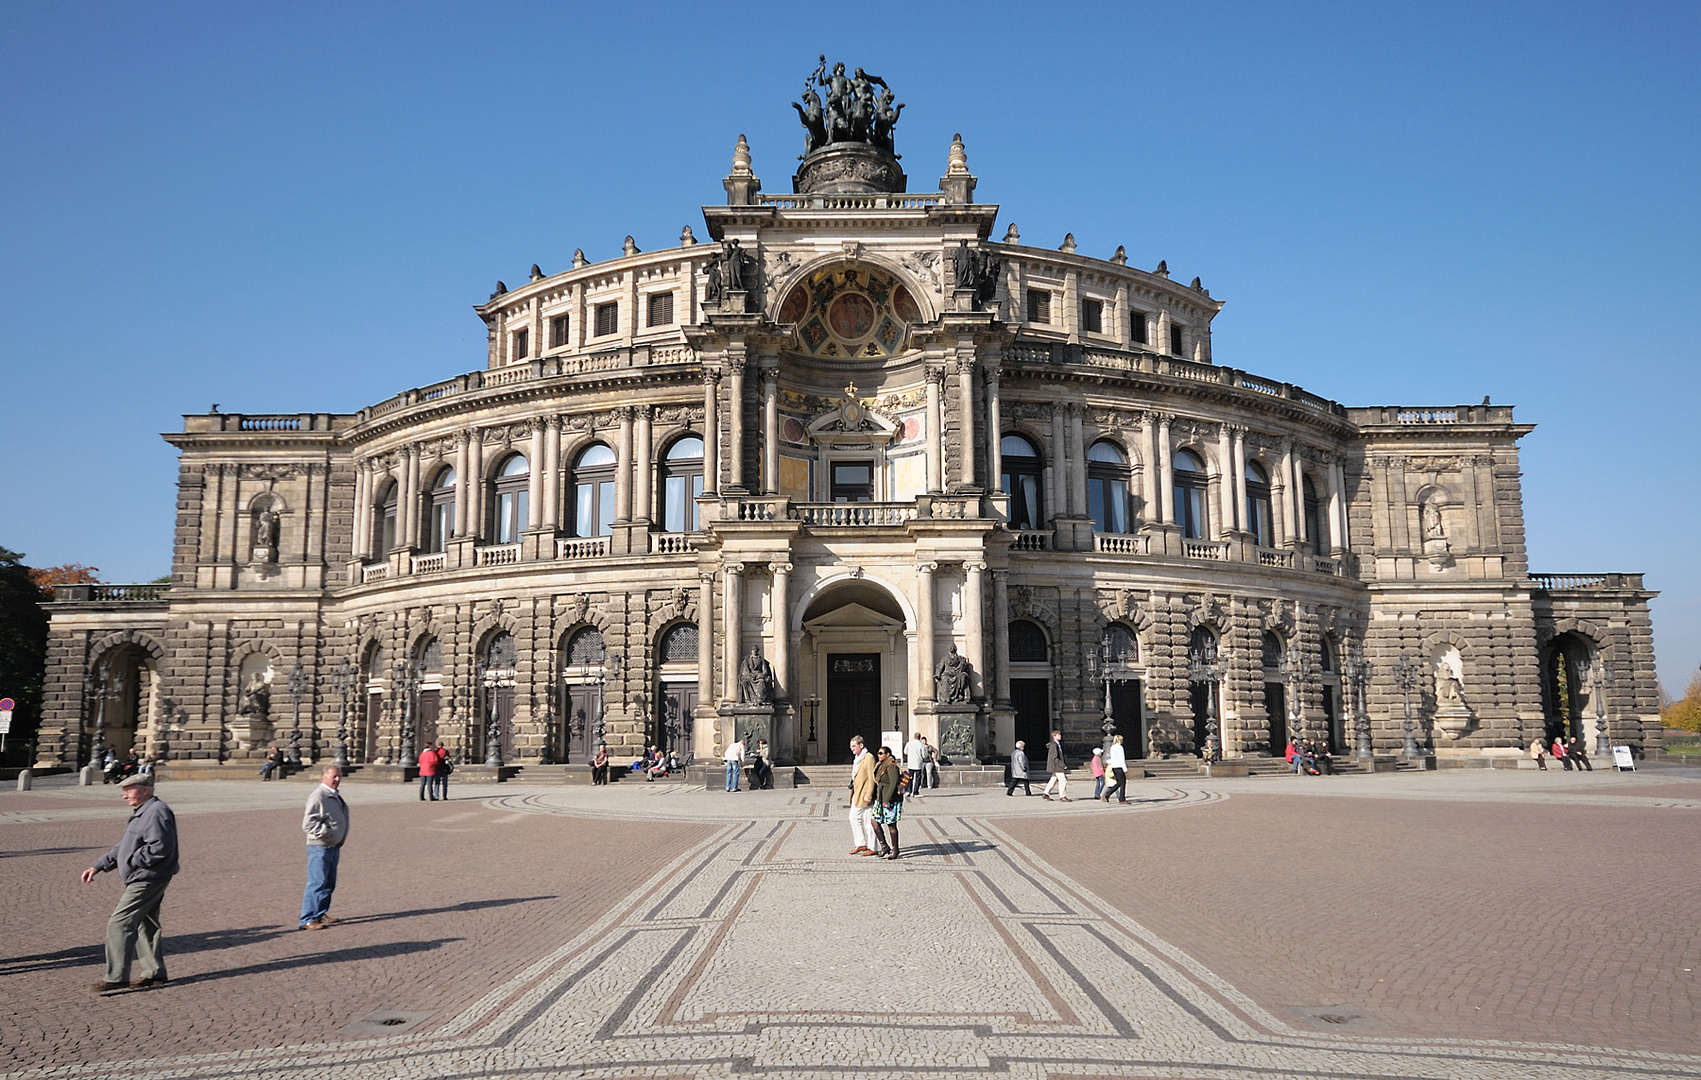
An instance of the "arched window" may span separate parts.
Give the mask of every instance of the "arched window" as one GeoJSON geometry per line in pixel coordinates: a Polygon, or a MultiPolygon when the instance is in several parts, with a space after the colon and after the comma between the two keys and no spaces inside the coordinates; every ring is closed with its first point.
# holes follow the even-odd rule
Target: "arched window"
{"type": "Polygon", "coordinates": [[[514,454],[501,464],[494,486],[492,529],[492,540],[499,544],[517,543],[528,524],[529,463],[522,455],[514,454]]]}
{"type": "Polygon", "coordinates": [[[1095,531],[1117,533],[1129,532],[1128,491],[1131,473],[1125,455],[1119,446],[1107,440],[1100,440],[1092,444],[1087,453],[1087,466],[1089,512],[1094,522],[1095,531]]]}
{"type": "Polygon", "coordinates": [[[1103,636],[1109,662],[1113,664],[1132,665],[1139,663],[1139,651],[1137,638],[1127,626],[1119,623],[1112,623],[1106,629],[1103,636]]]}
{"type": "Polygon", "coordinates": [[[1193,452],[1184,449],[1176,452],[1173,458],[1175,523],[1181,528],[1183,537],[1201,540],[1207,536],[1208,521],[1206,514],[1208,479],[1203,463],[1193,452]]]}
{"type": "Polygon", "coordinates": [[[445,551],[449,540],[453,538],[456,498],[456,474],[454,468],[446,468],[440,471],[429,494],[427,550],[434,553],[445,551]]]}
{"type": "Polygon", "coordinates": [[[1048,661],[1049,657],[1048,645],[1044,631],[1036,622],[1023,619],[1009,622],[1009,658],[1012,663],[1022,663],[1026,662],[1043,663],[1048,661]]]}
{"type": "Polygon", "coordinates": [[[1036,449],[1030,441],[1020,435],[1006,435],[1001,438],[1000,448],[1002,463],[1001,490],[1010,497],[1009,526],[1014,529],[1039,529],[1043,523],[1043,505],[1041,501],[1041,477],[1043,464],[1036,449]]]}
{"type": "Polygon", "coordinates": [[[398,545],[398,486],[392,482],[387,488],[380,500],[378,508],[378,549],[374,554],[380,558],[398,545]]]}
{"type": "Polygon", "coordinates": [[[660,647],[660,660],[661,664],[678,663],[696,663],[699,657],[699,633],[696,623],[683,623],[670,628],[663,636],[660,647]]]}
{"type": "Polygon", "coordinates": [[[1320,554],[1327,553],[1330,549],[1330,538],[1328,534],[1327,521],[1315,486],[1310,476],[1304,476],[1302,483],[1306,536],[1312,546],[1313,551],[1320,554]]]}
{"type": "Polygon", "coordinates": [[[1325,635],[1320,644],[1320,670],[1325,673],[1334,673],[1337,669],[1337,651],[1335,642],[1332,636],[1325,635]]]}
{"type": "Polygon", "coordinates": [[[1270,548],[1274,543],[1271,509],[1271,489],[1266,472],[1258,462],[1248,461],[1245,470],[1246,530],[1253,535],[1256,545],[1270,548]]]}
{"type": "Polygon", "coordinates": [[[572,534],[581,537],[591,537],[611,534],[615,508],[615,454],[608,446],[597,442],[580,453],[572,469],[572,480],[574,491],[572,534]]]}
{"type": "Polygon", "coordinates": [[[574,666],[589,666],[602,665],[607,657],[604,639],[600,630],[594,627],[585,627],[574,633],[567,645],[566,664],[574,666]]]}
{"type": "Polygon", "coordinates": [[[698,505],[694,500],[703,494],[704,486],[704,442],[696,436],[687,436],[676,441],[669,447],[663,461],[661,473],[663,530],[669,532],[694,532],[699,530],[698,505]]]}
{"type": "Polygon", "coordinates": [[[1261,666],[1266,669],[1278,669],[1282,667],[1284,662],[1285,646],[1280,636],[1273,631],[1265,631],[1262,636],[1261,661],[1261,666]]]}

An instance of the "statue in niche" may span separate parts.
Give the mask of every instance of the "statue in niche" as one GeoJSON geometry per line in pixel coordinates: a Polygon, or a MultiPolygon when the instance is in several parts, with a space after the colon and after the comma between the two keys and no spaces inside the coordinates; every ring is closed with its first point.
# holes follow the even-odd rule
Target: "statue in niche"
{"type": "Polygon", "coordinates": [[[726,241],[723,247],[723,256],[721,266],[722,283],[726,292],[735,292],[742,291],[746,288],[744,280],[745,261],[749,256],[742,250],[737,239],[726,241]]]}
{"type": "Polygon", "coordinates": [[[1439,706],[1443,708],[1462,704],[1462,682],[1446,665],[1442,665],[1436,673],[1436,699],[1439,706]]]}
{"type": "Polygon", "coordinates": [[[772,705],[775,680],[772,667],[763,656],[759,647],[753,645],[749,653],[741,664],[739,676],[739,705],[772,705]]]}
{"type": "Polygon", "coordinates": [[[1445,540],[1445,534],[1441,512],[1441,505],[1438,499],[1431,498],[1423,503],[1420,508],[1420,516],[1423,536],[1426,541],[1435,540],[1445,540]]]}
{"type": "Polygon", "coordinates": [[[269,715],[269,688],[263,672],[255,671],[249,678],[242,691],[238,709],[238,714],[252,721],[266,721],[269,715]]]}
{"type": "Polygon", "coordinates": [[[945,658],[941,660],[935,671],[936,699],[942,703],[967,703],[970,697],[970,665],[953,644],[945,658]]]}
{"type": "Polygon", "coordinates": [[[268,500],[255,515],[252,546],[251,544],[253,562],[265,564],[275,563],[277,559],[280,530],[280,524],[272,505],[268,500]]]}
{"type": "Polygon", "coordinates": [[[966,240],[960,240],[958,248],[952,253],[952,264],[955,289],[962,290],[974,289],[976,285],[976,253],[970,250],[966,240]]]}

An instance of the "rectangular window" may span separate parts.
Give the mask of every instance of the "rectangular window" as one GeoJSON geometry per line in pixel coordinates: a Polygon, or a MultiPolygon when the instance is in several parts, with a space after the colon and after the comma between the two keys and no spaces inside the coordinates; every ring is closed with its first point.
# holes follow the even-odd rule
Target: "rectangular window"
{"type": "Polygon", "coordinates": [[[874,500],[873,463],[869,461],[834,462],[831,469],[832,481],[831,502],[868,502],[874,500]]]}
{"type": "Polygon", "coordinates": [[[610,302],[597,305],[595,309],[595,331],[594,336],[601,337],[616,334],[619,329],[619,302],[610,302]]]}
{"type": "Polygon", "coordinates": [[[1183,352],[1184,331],[1182,326],[1171,324],[1170,329],[1170,351],[1173,355],[1182,356],[1183,352]]]}
{"type": "Polygon", "coordinates": [[[653,327],[673,324],[673,306],[674,294],[669,292],[652,295],[648,297],[647,326],[653,327]]]}
{"type": "Polygon", "coordinates": [[[1102,333],[1102,320],[1103,302],[1095,299],[1085,299],[1081,300],[1080,327],[1081,332],[1096,333],[1102,333]]]}
{"type": "Polygon", "coordinates": [[[569,336],[569,315],[560,315],[552,318],[550,324],[551,332],[550,347],[555,348],[567,345],[569,336]]]}
{"type": "Polygon", "coordinates": [[[1146,313],[1131,309],[1129,314],[1131,334],[1131,342],[1135,344],[1148,344],[1147,318],[1146,313]]]}
{"type": "Polygon", "coordinates": [[[522,329],[512,333],[512,344],[511,361],[525,360],[529,354],[529,329],[522,329]]]}
{"type": "Polygon", "coordinates": [[[1051,295],[1047,290],[1029,289],[1027,293],[1028,321],[1032,323],[1049,324],[1051,320],[1050,315],[1050,303],[1051,295]]]}

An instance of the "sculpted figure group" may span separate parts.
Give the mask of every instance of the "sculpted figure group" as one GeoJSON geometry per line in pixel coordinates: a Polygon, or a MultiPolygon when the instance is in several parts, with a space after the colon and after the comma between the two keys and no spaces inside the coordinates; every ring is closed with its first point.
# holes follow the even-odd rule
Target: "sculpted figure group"
{"type": "Polygon", "coordinates": [[[844,63],[834,63],[830,73],[823,53],[818,68],[806,78],[802,104],[792,102],[806,131],[806,156],[834,142],[865,142],[894,155],[893,129],[905,104],[895,102],[895,94],[881,77],[857,68],[853,75],[846,76],[844,63]],[[818,86],[824,91],[824,96],[815,92],[818,86]],[[875,86],[882,88],[876,96],[875,86]]]}
{"type": "Polygon", "coordinates": [[[977,309],[981,307],[996,295],[997,285],[1002,272],[1002,261],[997,256],[970,249],[965,239],[952,254],[952,266],[955,290],[972,290],[974,294],[974,303],[977,309]]]}

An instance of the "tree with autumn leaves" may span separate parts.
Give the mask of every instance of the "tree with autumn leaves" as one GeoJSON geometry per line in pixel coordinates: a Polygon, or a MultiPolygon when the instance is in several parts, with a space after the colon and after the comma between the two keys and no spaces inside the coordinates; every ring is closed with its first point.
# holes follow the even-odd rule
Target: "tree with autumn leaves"
{"type": "Polygon", "coordinates": [[[1684,697],[1665,706],[1662,710],[1663,726],[1669,729],[1701,732],[1701,669],[1691,677],[1684,697]]]}

